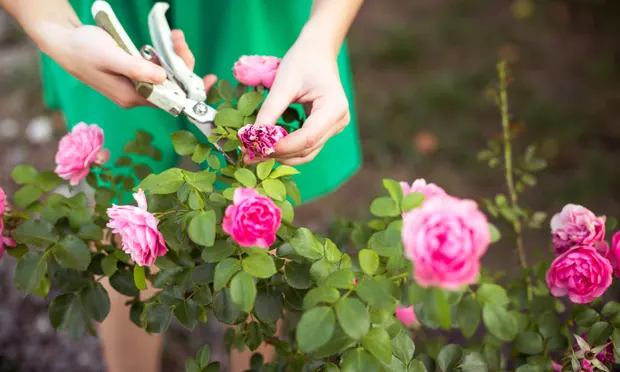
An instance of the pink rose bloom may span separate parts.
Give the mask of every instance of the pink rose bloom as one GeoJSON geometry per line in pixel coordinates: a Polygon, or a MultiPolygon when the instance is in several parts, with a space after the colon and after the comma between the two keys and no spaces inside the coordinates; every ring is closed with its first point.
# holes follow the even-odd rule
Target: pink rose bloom
{"type": "Polygon", "coordinates": [[[552,361],[552,367],[554,372],[561,372],[562,370],[562,365],[554,361],[552,361]]]}
{"type": "Polygon", "coordinates": [[[439,198],[432,198],[424,202],[420,208],[405,213],[403,217],[402,236],[405,256],[414,262],[414,275],[417,283],[424,287],[435,286],[450,290],[455,290],[477,281],[480,269],[480,259],[486,251],[490,242],[490,233],[487,220],[474,201],[447,196],[439,198]]]}
{"type": "Polygon", "coordinates": [[[108,160],[110,155],[108,150],[103,149],[104,139],[104,135],[102,130],[97,124],[88,125],[84,123],[79,123],[67,134],[60,140],[58,152],[56,154],[55,159],[57,166],[55,171],[62,179],[70,180],[70,184],[74,186],[78,185],[81,180],[87,176],[93,163],[102,164],[108,160]]]}
{"type": "Polygon", "coordinates": [[[283,127],[275,125],[266,125],[248,124],[238,130],[238,137],[241,142],[243,148],[247,151],[251,160],[256,156],[261,157],[265,157],[271,154],[275,151],[274,147],[277,142],[288,134],[283,127]]]}
{"type": "Polygon", "coordinates": [[[414,192],[418,192],[424,194],[426,200],[436,196],[443,196],[447,195],[445,191],[440,187],[433,183],[428,184],[424,179],[416,179],[411,186],[405,182],[400,182],[403,192],[405,196],[409,194],[414,192]]]}
{"type": "Polygon", "coordinates": [[[396,318],[400,320],[406,327],[410,328],[419,323],[413,307],[414,306],[404,307],[397,306],[395,313],[396,318]]]}
{"type": "Polygon", "coordinates": [[[553,245],[556,253],[561,254],[575,246],[582,245],[588,245],[597,241],[603,241],[605,236],[605,224],[606,216],[597,217],[589,210],[580,205],[568,204],[563,207],[561,212],[554,215],[550,222],[551,230],[553,237],[553,245]]]}
{"type": "Polygon", "coordinates": [[[604,257],[592,246],[577,246],[557,257],[552,263],[550,268],[546,274],[546,281],[552,295],[558,297],[568,295],[572,302],[581,304],[588,303],[601,296],[612,283],[612,274],[613,270],[609,261],[604,257]]]}
{"type": "Polygon", "coordinates": [[[0,186],[0,260],[4,253],[5,247],[12,247],[16,246],[16,242],[12,238],[3,236],[4,225],[3,216],[5,208],[6,202],[6,195],[3,189],[0,186]]]}
{"type": "Polygon", "coordinates": [[[255,55],[251,56],[243,56],[233,65],[233,75],[239,82],[248,86],[257,86],[261,84],[267,89],[271,88],[276,75],[276,72],[280,64],[280,59],[272,56],[264,56],[255,55]]]}
{"type": "Polygon", "coordinates": [[[581,365],[582,370],[586,372],[593,372],[593,368],[591,363],[588,361],[584,359],[583,358],[581,365]]]}
{"type": "Polygon", "coordinates": [[[260,195],[257,190],[250,188],[236,188],[234,196],[233,204],[227,207],[223,221],[223,230],[228,234],[240,245],[244,247],[256,246],[262,248],[268,248],[276,241],[276,233],[280,226],[281,222],[281,211],[270,198],[260,195]]]}
{"type": "Polygon", "coordinates": [[[135,262],[138,266],[148,266],[153,264],[157,258],[166,254],[168,252],[163,235],[158,230],[158,221],[152,214],[147,211],[147,203],[144,191],[140,190],[133,195],[138,204],[138,207],[129,205],[121,206],[114,205],[110,208],[108,208],[107,213],[111,220],[107,225],[116,234],[120,234],[122,241],[122,248],[135,262]]]}
{"type": "Polygon", "coordinates": [[[620,258],[620,230],[613,235],[611,245],[611,249],[606,257],[610,262],[614,271],[615,277],[620,277],[620,264],[619,266],[620,258]]]}

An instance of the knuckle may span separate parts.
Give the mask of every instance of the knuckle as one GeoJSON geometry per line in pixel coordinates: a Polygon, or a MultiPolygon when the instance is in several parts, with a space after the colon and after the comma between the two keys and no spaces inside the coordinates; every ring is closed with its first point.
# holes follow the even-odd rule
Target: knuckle
{"type": "Polygon", "coordinates": [[[142,75],[142,69],[139,67],[141,66],[133,66],[129,71],[128,76],[130,79],[135,80],[143,80],[141,79],[142,75]]]}
{"type": "Polygon", "coordinates": [[[124,98],[119,98],[115,100],[115,103],[120,107],[124,109],[128,109],[133,107],[134,105],[134,104],[131,100],[124,98]]]}
{"type": "Polygon", "coordinates": [[[305,146],[306,148],[310,148],[312,147],[318,142],[319,138],[318,134],[308,134],[305,139],[305,146]]]}

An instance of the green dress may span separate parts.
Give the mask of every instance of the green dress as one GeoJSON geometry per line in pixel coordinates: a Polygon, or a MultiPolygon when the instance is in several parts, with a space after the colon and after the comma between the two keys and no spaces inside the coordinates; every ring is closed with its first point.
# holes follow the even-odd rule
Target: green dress
{"type": "MultiPolygon", "coordinates": [[[[180,29],[185,32],[187,41],[196,58],[195,72],[200,76],[212,73],[233,83],[232,66],[241,55],[273,55],[281,58],[293,44],[310,14],[312,0],[169,0],[170,6],[167,15],[172,29],[180,29]]],[[[114,164],[117,157],[123,155],[122,149],[125,144],[134,138],[137,130],[145,130],[154,136],[154,145],[162,151],[162,161],[147,161],[155,174],[178,164],[177,156],[173,148],[169,135],[179,129],[187,129],[206,142],[201,133],[183,117],[175,117],[157,108],[143,107],[127,110],[120,108],[101,94],[82,83],[65,71],[47,56],[42,55],[42,64],[45,102],[50,108],[63,110],[70,129],[79,122],[96,123],[104,130],[105,146],[111,153],[109,164],[114,164]]],[[[330,139],[317,157],[311,162],[297,167],[301,173],[295,177],[304,202],[320,197],[336,189],[355,173],[361,165],[361,157],[355,111],[351,110],[351,123],[344,131],[330,139]]],[[[148,14],[155,0],[108,0],[123,26],[138,48],[151,42],[148,30],[148,14]]],[[[342,82],[352,108],[354,103],[352,79],[346,45],[340,51],[338,62],[342,82]]],[[[95,24],[90,11],[93,0],[70,0],[72,5],[84,24],[95,24]]]]}

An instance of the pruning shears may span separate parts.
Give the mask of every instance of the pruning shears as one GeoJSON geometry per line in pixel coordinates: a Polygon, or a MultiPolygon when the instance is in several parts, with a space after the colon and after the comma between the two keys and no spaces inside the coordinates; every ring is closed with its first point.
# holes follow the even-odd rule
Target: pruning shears
{"type": "MultiPolygon", "coordinates": [[[[165,14],[169,7],[169,3],[157,2],[152,8],[148,17],[148,23],[151,40],[154,46],[146,45],[138,50],[120,23],[108,2],[101,0],[96,0],[92,6],[91,11],[97,25],[110,34],[121,48],[131,55],[143,58],[164,68],[167,74],[167,79],[161,84],[133,81],[139,94],[153,104],[175,116],[184,115],[203,133],[208,136],[213,134],[214,120],[217,111],[205,103],[207,95],[203,80],[186,66],[183,60],[174,51],[170,27],[166,19],[165,14]]],[[[229,163],[236,164],[237,151],[225,152],[223,146],[226,139],[222,139],[213,145],[217,150],[221,152],[229,163]]]]}

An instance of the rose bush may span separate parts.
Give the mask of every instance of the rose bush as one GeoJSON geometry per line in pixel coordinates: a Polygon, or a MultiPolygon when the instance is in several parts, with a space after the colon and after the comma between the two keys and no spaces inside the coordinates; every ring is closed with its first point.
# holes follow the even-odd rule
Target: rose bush
{"type": "MultiPolygon", "coordinates": [[[[293,180],[298,171],[268,159],[257,165],[225,164],[212,148],[184,130],[170,136],[176,150],[204,168],[197,172],[175,168],[154,175],[142,160],[161,156],[148,133],[139,132],[114,165],[114,174],[104,162],[103,135],[94,125],[79,125],[60,142],[57,172],[40,172],[27,165],[16,166],[11,178],[21,186],[5,208],[4,193],[0,193],[0,247],[18,259],[13,282],[22,293],[48,298],[51,324],[77,338],[108,315],[111,300],[98,279],[108,276],[113,289],[131,298],[131,321],[151,333],[162,333],[174,318],[190,330],[207,319],[208,310],[223,324],[230,325],[224,341],[231,348],[256,350],[263,341],[276,347],[277,360],[265,363],[260,355],[252,357],[252,371],[466,371],[610,371],[620,350],[620,303],[602,299],[619,270],[620,234],[606,242],[614,227],[614,218],[598,217],[584,207],[570,204],[550,220],[549,259],[529,265],[524,246],[525,229],[541,227],[546,214],[519,206],[519,195],[545,165],[530,146],[517,162],[513,157],[504,63],[499,65],[499,87],[490,93],[500,108],[503,134],[478,155],[493,168],[502,165],[508,191],[478,202],[448,194],[443,188],[421,179],[412,182],[384,179],[385,194],[372,201],[368,221],[337,221],[325,235],[294,225],[294,207],[300,196],[293,180]],[[481,259],[499,238],[499,230],[487,220],[503,225],[512,238],[521,273],[511,277],[482,268],[481,259]],[[83,178],[91,188],[95,204],[90,206],[85,192],[74,192],[69,198],[52,192],[65,180],[75,183],[83,178]],[[139,296],[148,281],[160,292],[147,300],[139,296]],[[286,317],[288,332],[277,334],[277,322],[286,317]],[[136,205],[121,196],[133,191],[136,205]]],[[[241,60],[235,74],[245,84],[236,89],[222,80],[208,100],[219,107],[212,143],[226,138],[226,152],[239,147],[263,158],[283,134],[281,129],[251,126],[263,97],[262,88],[242,79],[241,60]]],[[[207,346],[186,362],[187,371],[218,371],[220,365],[210,360],[207,346]]]]}

